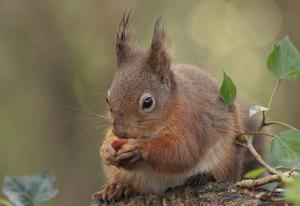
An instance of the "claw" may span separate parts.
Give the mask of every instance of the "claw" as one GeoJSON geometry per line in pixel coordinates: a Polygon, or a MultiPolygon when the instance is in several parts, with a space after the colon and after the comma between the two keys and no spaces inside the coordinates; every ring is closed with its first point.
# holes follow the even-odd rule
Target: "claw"
{"type": "Polygon", "coordinates": [[[110,184],[112,185],[108,185],[107,187],[100,191],[93,194],[92,197],[93,200],[97,200],[99,203],[104,204],[114,203],[124,198],[127,200],[133,193],[133,191],[132,187],[128,186],[124,186],[120,184],[110,184]]]}
{"type": "Polygon", "coordinates": [[[134,157],[130,160],[129,161],[128,163],[131,164],[141,159],[141,155],[138,155],[134,157]]]}
{"type": "Polygon", "coordinates": [[[141,153],[139,149],[134,149],[136,150],[121,152],[123,153],[118,153],[116,159],[118,161],[126,159],[129,160],[136,159],[136,158],[141,156],[141,153]]]}
{"type": "Polygon", "coordinates": [[[135,162],[141,160],[143,155],[143,151],[140,144],[142,144],[138,141],[130,141],[126,144],[116,153],[115,158],[119,165],[123,167],[127,165],[133,164],[135,162]]]}
{"type": "Polygon", "coordinates": [[[215,179],[211,176],[204,174],[198,174],[200,175],[196,175],[191,177],[186,181],[185,185],[193,187],[198,187],[207,183],[208,182],[214,181],[215,179]]]}

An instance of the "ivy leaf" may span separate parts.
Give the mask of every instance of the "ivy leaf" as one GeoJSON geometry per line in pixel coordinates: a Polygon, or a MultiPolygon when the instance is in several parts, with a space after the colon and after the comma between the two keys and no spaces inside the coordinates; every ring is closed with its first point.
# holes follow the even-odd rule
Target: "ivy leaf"
{"type": "Polygon", "coordinates": [[[265,172],[266,172],[266,168],[260,167],[255,169],[254,169],[248,172],[244,175],[244,178],[253,179],[261,175],[265,172]]]}
{"type": "Polygon", "coordinates": [[[299,206],[300,204],[300,176],[297,176],[295,180],[287,184],[284,191],[284,195],[286,198],[288,200],[293,203],[293,205],[299,206]]]}
{"type": "Polygon", "coordinates": [[[229,76],[223,71],[223,81],[220,90],[220,95],[222,100],[226,106],[230,106],[234,103],[236,96],[236,87],[235,85],[229,76]]]}
{"type": "Polygon", "coordinates": [[[249,108],[249,117],[251,117],[260,112],[266,111],[270,109],[257,104],[255,104],[253,105],[249,108]]]}
{"type": "Polygon", "coordinates": [[[293,80],[299,77],[300,75],[300,55],[297,49],[293,44],[288,37],[286,37],[281,41],[279,42],[275,45],[274,46],[273,50],[268,57],[267,61],[267,65],[270,72],[278,78],[280,79],[289,80],[293,80]]]}
{"type": "Polygon", "coordinates": [[[4,179],[3,186],[2,188],[3,192],[12,203],[17,206],[34,206],[38,203],[47,201],[56,196],[58,192],[56,188],[56,181],[54,175],[48,171],[44,171],[34,176],[17,176],[19,177],[11,176],[6,176],[4,179]]]}
{"type": "Polygon", "coordinates": [[[282,132],[277,135],[274,136],[271,143],[271,152],[274,158],[279,161],[288,162],[295,162],[300,161],[300,132],[289,129],[282,132]]]}

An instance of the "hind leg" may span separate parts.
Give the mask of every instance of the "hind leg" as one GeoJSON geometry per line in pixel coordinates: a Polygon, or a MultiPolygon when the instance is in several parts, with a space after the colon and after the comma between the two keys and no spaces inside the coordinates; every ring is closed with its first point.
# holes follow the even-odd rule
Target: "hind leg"
{"type": "Polygon", "coordinates": [[[206,174],[197,174],[199,175],[195,175],[191,177],[186,181],[185,185],[193,187],[198,187],[207,183],[207,182],[211,182],[216,180],[210,175],[206,174]]]}
{"type": "Polygon", "coordinates": [[[106,186],[102,187],[104,188],[98,192],[97,192],[92,195],[92,199],[96,200],[101,204],[99,205],[113,203],[119,201],[123,199],[127,199],[132,195],[138,192],[136,190],[132,185],[131,182],[131,176],[125,171],[111,165],[112,166],[106,166],[104,167],[108,176],[107,177],[107,181],[106,186]]]}

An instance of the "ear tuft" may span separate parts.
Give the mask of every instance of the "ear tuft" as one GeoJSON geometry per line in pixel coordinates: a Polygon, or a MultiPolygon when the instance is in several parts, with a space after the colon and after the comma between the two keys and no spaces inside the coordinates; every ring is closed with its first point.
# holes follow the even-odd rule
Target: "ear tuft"
{"type": "Polygon", "coordinates": [[[131,12],[130,10],[126,16],[126,12],[124,12],[121,22],[119,24],[118,30],[116,38],[116,49],[117,61],[118,65],[120,65],[126,61],[130,55],[131,51],[129,43],[128,26],[129,28],[129,20],[130,12],[131,12]]]}
{"type": "Polygon", "coordinates": [[[167,42],[166,31],[165,33],[163,18],[161,17],[156,20],[151,46],[149,54],[149,58],[148,61],[150,66],[155,72],[164,73],[169,70],[170,66],[170,56],[167,47],[167,42]]]}

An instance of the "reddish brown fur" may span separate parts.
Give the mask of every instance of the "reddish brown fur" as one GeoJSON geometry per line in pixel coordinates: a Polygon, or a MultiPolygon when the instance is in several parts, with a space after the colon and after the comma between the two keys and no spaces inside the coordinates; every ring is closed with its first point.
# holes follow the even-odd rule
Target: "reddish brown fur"
{"type": "MultiPolygon", "coordinates": [[[[245,131],[254,131],[259,123],[259,119],[249,119],[247,115],[247,106],[238,99],[232,106],[226,107],[219,97],[219,85],[211,75],[197,67],[185,64],[172,65],[166,44],[166,37],[161,18],[157,21],[150,50],[146,52],[137,50],[130,44],[127,30],[128,20],[123,18],[117,37],[117,50],[118,68],[108,95],[108,101],[113,121],[112,130],[131,138],[118,152],[111,150],[111,142],[118,138],[110,129],[101,149],[101,156],[109,163],[119,164],[119,168],[108,165],[108,184],[115,183],[125,185],[130,185],[139,192],[151,192],[162,193],[164,189],[184,183],[190,176],[203,173],[212,175],[216,179],[234,181],[240,179],[246,168],[254,167],[246,163],[254,160],[248,157],[244,159],[246,151],[236,146],[234,142],[236,136],[245,131]],[[140,98],[145,92],[151,93],[156,102],[154,110],[149,113],[141,112],[140,98]]],[[[99,193],[103,196],[105,190],[99,193]]]]}

